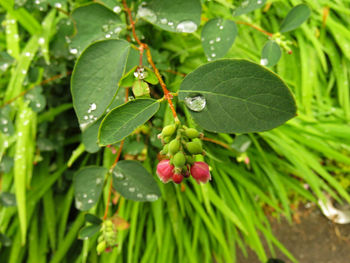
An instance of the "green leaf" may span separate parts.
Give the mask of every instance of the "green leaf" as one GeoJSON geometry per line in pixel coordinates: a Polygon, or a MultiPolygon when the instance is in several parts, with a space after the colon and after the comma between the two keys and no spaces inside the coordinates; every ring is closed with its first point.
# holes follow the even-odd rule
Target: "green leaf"
{"type": "Polygon", "coordinates": [[[249,137],[245,135],[239,135],[237,136],[236,136],[232,145],[231,146],[237,151],[242,153],[247,151],[247,150],[250,146],[251,145],[251,141],[249,137]]]}
{"type": "Polygon", "coordinates": [[[6,135],[13,135],[14,133],[14,127],[12,121],[10,117],[10,107],[8,106],[0,110],[0,133],[2,133],[6,135]]]}
{"type": "Polygon", "coordinates": [[[102,222],[102,220],[98,217],[92,214],[88,213],[86,214],[85,215],[85,221],[91,223],[95,225],[100,225],[102,222]]]}
{"type": "Polygon", "coordinates": [[[75,192],[75,200],[76,208],[82,211],[88,210],[94,206],[97,202],[102,191],[104,178],[107,172],[107,169],[103,167],[93,166],[89,166],[83,168],[76,173],[73,180],[74,184],[75,192]]]}
{"type": "Polygon", "coordinates": [[[29,105],[35,113],[36,112],[40,112],[45,109],[46,105],[46,99],[44,95],[42,95],[42,88],[38,86],[39,87],[36,87],[25,94],[24,98],[29,101],[29,105]]]}
{"type": "Polygon", "coordinates": [[[197,30],[197,29],[200,24],[201,8],[201,4],[199,0],[179,0],[175,1],[171,0],[154,0],[146,4],[141,4],[138,9],[137,16],[165,30],[173,32],[191,33],[197,30]]]}
{"type": "Polygon", "coordinates": [[[238,32],[236,24],[230,20],[224,20],[217,18],[209,21],[205,24],[202,30],[201,38],[203,49],[209,61],[217,59],[225,56],[233,44],[238,32]]]}
{"type": "Polygon", "coordinates": [[[1,53],[0,51],[0,74],[6,71],[14,62],[15,61],[13,57],[11,56],[6,52],[2,51],[1,53]]]}
{"type": "Polygon", "coordinates": [[[2,192],[1,194],[0,192],[0,204],[2,204],[2,205],[7,207],[10,206],[16,206],[16,199],[15,194],[10,193],[6,192],[2,192]]]}
{"type": "Polygon", "coordinates": [[[291,9],[283,21],[280,27],[280,32],[282,33],[294,30],[307,20],[311,13],[311,11],[309,7],[308,6],[304,4],[300,4],[291,9]]]}
{"type": "Polygon", "coordinates": [[[127,199],[138,201],[156,201],[162,195],[156,182],[152,176],[139,162],[135,161],[128,160],[124,160],[118,162],[114,169],[112,173],[113,183],[113,187],[123,196],[127,199]]]}
{"type": "Polygon", "coordinates": [[[264,46],[262,51],[260,64],[264,66],[268,66],[270,67],[276,65],[279,60],[281,56],[281,51],[279,46],[275,41],[271,40],[268,40],[264,46]]]}
{"type": "Polygon", "coordinates": [[[92,237],[94,235],[100,231],[101,225],[91,225],[89,226],[83,227],[79,232],[79,239],[85,240],[92,237]]]}
{"type": "Polygon", "coordinates": [[[124,72],[125,65],[130,47],[129,43],[123,40],[103,40],[95,43],[89,46],[82,54],[75,65],[71,82],[71,90],[73,98],[73,103],[80,125],[83,130],[102,116],[112,101],[118,89],[118,83],[124,72]]]}
{"type": "Polygon", "coordinates": [[[100,127],[99,134],[99,139],[100,145],[106,145],[113,144],[122,140],[130,134],[139,126],[143,124],[148,120],[158,111],[159,107],[159,102],[155,100],[151,99],[136,99],[129,102],[116,108],[109,112],[103,120],[100,127]]]}
{"type": "Polygon", "coordinates": [[[99,119],[99,120],[94,123],[90,126],[85,129],[82,133],[82,143],[84,144],[85,148],[86,151],[90,153],[96,153],[100,148],[98,144],[98,133],[99,127],[102,121],[102,118],[99,119]]]}
{"type": "Polygon", "coordinates": [[[225,59],[206,64],[201,66],[191,73],[186,76],[181,85],[179,92],[179,100],[184,102],[189,109],[194,120],[203,128],[209,131],[215,132],[232,133],[243,133],[265,131],[277,127],[296,115],[296,107],[294,99],[286,84],[276,75],[267,69],[249,61],[237,59],[225,59]]]}
{"type": "Polygon", "coordinates": [[[266,2],[266,0],[243,0],[239,6],[234,10],[233,15],[236,16],[237,16],[248,13],[262,7],[266,2]]]}
{"type": "Polygon", "coordinates": [[[0,174],[1,172],[7,174],[5,173],[9,173],[12,169],[14,165],[14,161],[12,157],[7,156],[3,156],[3,157],[0,162],[0,174]]]}
{"type": "Polygon", "coordinates": [[[133,93],[136,98],[143,97],[150,97],[150,92],[149,85],[145,82],[142,80],[138,79],[134,81],[132,88],[133,93]]]}
{"type": "Polygon", "coordinates": [[[119,86],[123,88],[127,88],[132,86],[135,80],[134,72],[135,72],[138,66],[135,66],[129,71],[120,79],[119,86]]]}
{"type": "Polygon", "coordinates": [[[91,3],[86,5],[78,7],[73,11],[72,16],[76,26],[76,33],[71,43],[70,48],[70,52],[73,54],[79,54],[89,45],[93,42],[99,40],[110,38],[114,38],[118,37],[120,32],[125,26],[117,14],[106,7],[98,3],[91,3]]]}

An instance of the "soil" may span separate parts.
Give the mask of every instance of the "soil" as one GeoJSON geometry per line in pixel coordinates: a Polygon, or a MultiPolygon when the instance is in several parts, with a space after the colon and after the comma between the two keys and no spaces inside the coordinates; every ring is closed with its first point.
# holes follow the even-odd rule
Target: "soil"
{"type": "MultiPolygon", "coordinates": [[[[312,207],[307,209],[303,209],[297,213],[294,219],[294,223],[291,225],[285,220],[281,220],[280,224],[274,219],[270,220],[273,231],[275,235],[295,257],[300,263],[350,263],[350,224],[342,225],[333,223],[323,215],[317,207],[312,207]]],[[[238,254],[237,263],[261,263],[253,252],[249,250],[248,258],[246,258],[240,253],[238,254]]],[[[286,263],[292,263],[283,254],[276,250],[277,255],[274,257],[282,260],[286,263]]]]}

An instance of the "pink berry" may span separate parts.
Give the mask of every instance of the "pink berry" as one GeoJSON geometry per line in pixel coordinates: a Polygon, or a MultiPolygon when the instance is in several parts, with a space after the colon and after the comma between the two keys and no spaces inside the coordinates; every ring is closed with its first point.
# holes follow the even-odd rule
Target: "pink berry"
{"type": "Polygon", "coordinates": [[[157,166],[157,174],[160,179],[163,183],[168,183],[171,179],[172,181],[173,176],[174,172],[173,174],[174,167],[175,166],[171,165],[169,160],[163,160],[159,162],[157,166]]]}
{"type": "Polygon", "coordinates": [[[173,178],[174,183],[179,184],[182,182],[183,178],[184,178],[182,174],[174,174],[172,178],[173,178]]]}
{"type": "Polygon", "coordinates": [[[211,177],[208,164],[207,164],[204,162],[195,162],[191,167],[190,171],[192,176],[197,182],[199,184],[200,182],[204,183],[209,182],[207,181],[211,179],[211,177]]]}

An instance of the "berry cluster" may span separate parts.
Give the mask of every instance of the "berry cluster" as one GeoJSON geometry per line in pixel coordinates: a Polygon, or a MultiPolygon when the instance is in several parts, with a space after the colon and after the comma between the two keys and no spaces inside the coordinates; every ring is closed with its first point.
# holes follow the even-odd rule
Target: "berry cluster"
{"type": "Polygon", "coordinates": [[[196,129],[187,127],[183,125],[172,124],[164,127],[159,137],[164,145],[161,154],[165,155],[169,158],[161,161],[160,161],[157,167],[157,174],[162,182],[166,183],[172,180],[173,182],[178,184],[182,182],[184,178],[190,177],[190,174],[198,183],[202,182],[205,183],[212,178],[209,171],[209,166],[204,162],[195,162],[195,155],[203,154],[202,142],[200,139],[200,134],[196,129]]]}
{"type": "Polygon", "coordinates": [[[115,226],[111,220],[105,220],[102,224],[102,226],[100,230],[101,233],[98,239],[98,244],[96,248],[98,254],[100,254],[105,251],[107,252],[111,251],[113,247],[117,246],[117,233],[115,227],[115,226]]]}

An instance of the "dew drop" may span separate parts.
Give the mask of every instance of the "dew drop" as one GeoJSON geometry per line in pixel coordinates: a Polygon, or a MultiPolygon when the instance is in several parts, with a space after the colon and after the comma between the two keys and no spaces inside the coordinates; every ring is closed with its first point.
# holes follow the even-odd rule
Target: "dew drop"
{"type": "Polygon", "coordinates": [[[41,36],[38,40],[39,45],[40,44],[44,44],[45,43],[45,39],[42,37],[41,36]]]}
{"type": "Polygon", "coordinates": [[[113,173],[113,174],[117,179],[121,179],[120,180],[125,178],[125,176],[120,172],[115,170],[113,173]]]}
{"type": "Polygon", "coordinates": [[[82,202],[78,201],[76,201],[76,208],[78,209],[82,208],[82,202]]]}
{"type": "Polygon", "coordinates": [[[214,40],[210,40],[209,43],[210,44],[214,44],[214,40]]]}
{"type": "Polygon", "coordinates": [[[143,194],[142,193],[138,193],[137,196],[139,198],[143,198],[143,194]]]}
{"type": "Polygon", "coordinates": [[[41,107],[41,104],[40,103],[36,103],[36,107],[39,108],[41,107]]]}
{"type": "Polygon", "coordinates": [[[148,74],[144,69],[143,67],[139,67],[134,73],[134,76],[139,79],[145,79],[148,75],[148,74]]]}
{"type": "Polygon", "coordinates": [[[119,13],[121,12],[121,7],[119,6],[115,6],[113,9],[114,12],[118,14],[119,13]]]}
{"type": "Polygon", "coordinates": [[[56,3],[54,4],[55,8],[62,8],[62,4],[60,3],[56,3]]]}
{"type": "Polygon", "coordinates": [[[218,28],[221,30],[223,30],[224,27],[222,25],[218,28]]]}
{"type": "Polygon", "coordinates": [[[196,31],[197,30],[197,26],[193,21],[187,20],[182,22],[177,25],[176,30],[178,32],[187,33],[191,33],[196,31]]]}
{"type": "Polygon", "coordinates": [[[111,36],[111,34],[106,34],[105,36],[106,38],[110,38],[111,36]]]}
{"type": "Polygon", "coordinates": [[[141,6],[140,6],[138,10],[137,15],[139,17],[145,18],[147,20],[152,23],[155,23],[157,19],[157,17],[155,13],[151,10],[145,7],[141,6]]]}
{"type": "Polygon", "coordinates": [[[168,20],[165,18],[161,18],[160,21],[161,24],[167,24],[168,20]]]}
{"type": "Polygon", "coordinates": [[[245,7],[249,4],[249,0],[242,2],[241,6],[244,7],[245,7]]]}
{"type": "Polygon", "coordinates": [[[101,184],[102,180],[101,178],[97,178],[96,180],[96,184],[101,184]]]}
{"type": "Polygon", "coordinates": [[[88,201],[89,204],[93,203],[93,201],[94,200],[90,199],[88,201]]]}
{"type": "Polygon", "coordinates": [[[196,96],[190,97],[186,97],[184,100],[186,105],[190,110],[198,112],[202,111],[206,106],[206,100],[202,95],[198,95],[196,96]]]}
{"type": "Polygon", "coordinates": [[[83,194],[83,198],[87,198],[87,194],[83,194]]]}
{"type": "Polygon", "coordinates": [[[69,50],[71,54],[77,54],[78,52],[79,51],[75,48],[72,48],[69,50]]]}
{"type": "Polygon", "coordinates": [[[158,200],[158,196],[154,194],[147,194],[146,197],[147,200],[150,201],[154,201],[158,200]]]}
{"type": "Polygon", "coordinates": [[[215,58],[213,57],[216,57],[216,55],[217,54],[213,53],[212,52],[211,57],[215,58]]]}
{"type": "Polygon", "coordinates": [[[129,190],[131,192],[135,192],[136,188],[135,190],[135,187],[130,187],[129,190]]]}
{"type": "Polygon", "coordinates": [[[263,58],[260,60],[260,64],[264,66],[266,66],[268,63],[268,59],[264,58],[263,58]]]}
{"type": "Polygon", "coordinates": [[[216,42],[220,42],[221,40],[220,36],[219,38],[218,36],[216,39],[216,42]]]}
{"type": "Polygon", "coordinates": [[[89,106],[89,108],[87,112],[87,113],[91,113],[92,111],[96,110],[97,106],[95,103],[91,103],[89,106]]]}
{"type": "Polygon", "coordinates": [[[2,119],[2,124],[6,125],[8,122],[8,120],[4,119],[2,119]]]}
{"type": "Polygon", "coordinates": [[[262,0],[258,0],[257,3],[258,4],[262,4],[262,0]]]}

